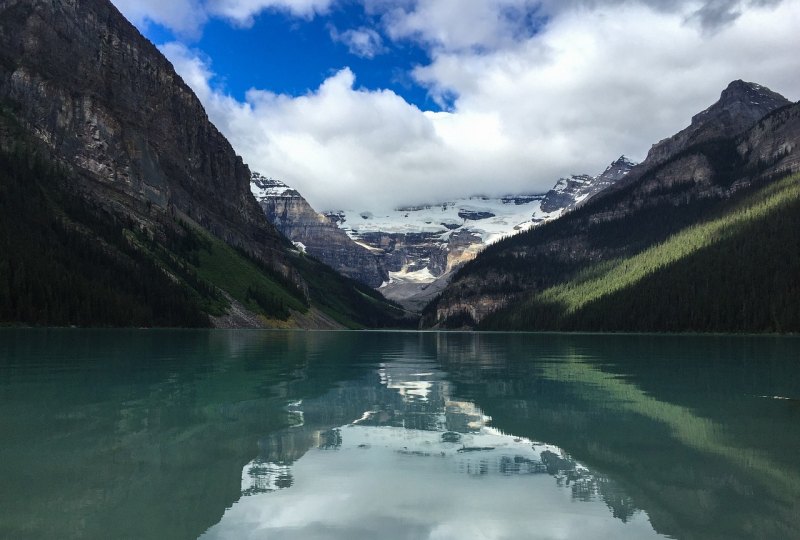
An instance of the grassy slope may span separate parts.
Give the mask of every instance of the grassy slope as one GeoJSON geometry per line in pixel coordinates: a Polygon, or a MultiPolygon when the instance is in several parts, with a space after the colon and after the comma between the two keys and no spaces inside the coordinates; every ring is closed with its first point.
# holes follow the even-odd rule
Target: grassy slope
{"type": "Polygon", "coordinates": [[[666,240],[635,255],[601,263],[585,270],[569,281],[553,286],[487,318],[481,327],[491,329],[684,330],[707,331],[800,331],[800,316],[796,307],[800,294],[800,241],[796,233],[800,224],[800,176],[795,175],[764,187],[715,218],[684,229],[666,240]]]}
{"type": "Polygon", "coordinates": [[[416,317],[403,310],[400,306],[387,300],[379,293],[356,281],[342,276],[326,265],[310,257],[299,255],[294,263],[307,283],[312,305],[347,328],[365,327],[370,328],[416,328],[416,317]]]}
{"type": "Polygon", "coordinates": [[[404,320],[405,312],[369,288],[342,276],[321,262],[298,253],[292,260],[293,265],[299,270],[308,287],[309,301],[291,284],[266,270],[256,261],[202,230],[196,230],[199,239],[197,247],[187,254],[195,271],[200,278],[224,290],[249,309],[273,319],[288,320],[291,311],[306,313],[310,307],[316,308],[340,324],[348,328],[408,326],[412,321],[404,320]]]}

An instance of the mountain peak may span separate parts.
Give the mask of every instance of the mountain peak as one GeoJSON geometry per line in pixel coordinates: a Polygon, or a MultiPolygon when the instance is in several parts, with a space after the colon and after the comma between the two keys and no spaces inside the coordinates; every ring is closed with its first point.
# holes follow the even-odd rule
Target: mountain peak
{"type": "Polygon", "coordinates": [[[259,202],[268,197],[300,195],[295,191],[281,181],[271,178],[266,177],[255,171],[251,173],[251,191],[259,202]]]}
{"type": "Polygon", "coordinates": [[[744,132],[762,118],[773,111],[792,103],[783,96],[761,85],[737,79],[731,82],[721,93],[719,100],[703,111],[693,116],[690,125],[678,133],[653,145],[644,163],[645,169],[664,162],[679,152],[695,144],[710,140],[735,137],[744,132]]]}
{"type": "Polygon", "coordinates": [[[633,166],[637,164],[628,158],[623,154],[613,162],[610,164],[609,168],[617,166],[633,166]]]}
{"type": "Polygon", "coordinates": [[[781,95],[761,85],[737,79],[731,82],[721,93],[719,100],[707,109],[693,117],[692,126],[699,126],[710,122],[721,121],[733,121],[741,130],[777,108],[790,104],[790,101],[781,95]]]}

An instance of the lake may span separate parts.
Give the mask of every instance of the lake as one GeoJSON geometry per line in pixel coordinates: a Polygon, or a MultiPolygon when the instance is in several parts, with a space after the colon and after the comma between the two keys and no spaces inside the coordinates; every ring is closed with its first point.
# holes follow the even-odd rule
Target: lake
{"type": "Polygon", "coordinates": [[[342,332],[0,329],[0,539],[359,539],[567,538],[800,539],[800,338],[778,337],[342,332]]]}

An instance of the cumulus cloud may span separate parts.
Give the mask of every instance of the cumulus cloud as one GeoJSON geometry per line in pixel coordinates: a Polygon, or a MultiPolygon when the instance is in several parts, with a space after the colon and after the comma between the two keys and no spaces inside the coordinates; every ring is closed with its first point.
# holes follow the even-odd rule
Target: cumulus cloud
{"type": "Polygon", "coordinates": [[[171,29],[184,39],[195,39],[201,35],[203,27],[211,17],[219,17],[229,20],[238,25],[246,27],[252,25],[255,16],[263,11],[271,9],[285,12],[297,17],[308,18],[327,11],[335,0],[110,0],[130,21],[139,26],[153,22],[171,29]]]}
{"type": "Polygon", "coordinates": [[[687,21],[698,8],[697,3],[674,9],[654,9],[645,2],[615,2],[561,10],[531,36],[480,48],[458,39],[431,49],[431,62],[413,70],[413,77],[435,95],[456,97],[446,112],[423,111],[390,90],[368,90],[358,86],[356,75],[348,68],[331,75],[320,87],[297,98],[254,88],[239,102],[214,86],[213,65],[182,45],[168,45],[163,50],[206,105],[210,116],[254,170],[282,179],[299,190],[320,210],[346,208],[357,210],[439,200],[480,193],[493,194],[547,191],[560,176],[575,173],[597,173],[622,153],[642,160],[651,144],[687,126],[691,116],[711,104],[730,80],[739,78],[759,82],[796,100],[800,82],[800,41],[796,29],[800,23],[800,5],[788,2],[756,7],[740,3],[741,13],[710,33],[687,21]]]}
{"type": "Polygon", "coordinates": [[[366,0],[365,8],[369,12],[381,14],[384,27],[392,39],[412,39],[433,47],[454,50],[474,49],[485,50],[512,44],[534,32],[537,25],[541,4],[539,0],[495,0],[490,2],[481,0],[425,0],[388,2],[384,0],[366,0]]]}
{"type": "Polygon", "coordinates": [[[363,58],[372,58],[387,51],[383,44],[383,40],[378,32],[372,28],[362,27],[355,29],[350,29],[340,33],[335,26],[330,25],[329,30],[331,38],[334,42],[340,42],[347,46],[350,53],[363,58]]]}
{"type": "Polygon", "coordinates": [[[317,14],[327,12],[334,0],[206,0],[206,8],[209,13],[227,18],[243,26],[250,26],[255,15],[267,9],[275,9],[287,12],[295,16],[309,18],[317,14]]]}

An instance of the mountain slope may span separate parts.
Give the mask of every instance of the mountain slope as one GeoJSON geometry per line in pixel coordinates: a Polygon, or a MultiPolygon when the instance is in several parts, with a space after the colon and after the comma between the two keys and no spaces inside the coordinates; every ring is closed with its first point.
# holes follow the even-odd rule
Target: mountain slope
{"type": "Polygon", "coordinates": [[[764,187],[717,212],[715,217],[680,231],[663,242],[634,255],[590,266],[574,278],[533,295],[509,309],[503,309],[488,316],[480,325],[486,329],[522,329],[632,331],[800,332],[800,312],[797,308],[800,290],[800,238],[796,233],[800,228],[800,176],[794,175],[764,187]]]}
{"type": "MultiPolygon", "coordinates": [[[[563,218],[493,246],[461,271],[440,297],[426,308],[424,324],[456,327],[477,324],[492,313],[515,311],[537,294],[590,272],[604,272],[603,261],[625,260],[668,240],[671,236],[718,213],[731,198],[741,196],[772,180],[800,170],[795,149],[800,141],[800,106],[786,106],[784,99],[772,99],[771,112],[757,121],[750,120],[762,111],[763,100],[752,99],[753,92],[768,97],[775,94],[760,86],[736,81],[723,92],[719,101],[704,114],[696,116],[691,127],[669,140],[670,144],[659,143],[653,149],[669,147],[667,151],[654,151],[619,182],[563,218]],[[733,118],[731,111],[740,111],[749,105],[754,109],[740,118],[733,118]],[[731,136],[719,138],[726,130],[732,130],[731,136]],[[753,91],[739,91],[743,83],[753,91]]],[[[493,320],[506,322],[515,328],[511,317],[503,318],[499,313],[493,320]]],[[[492,328],[502,327],[501,322],[493,322],[492,328]]]]}
{"type": "Polygon", "coordinates": [[[0,282],[26,281],[31,291],[37,290],[38,275],[85,283],[81,292],[54,300],[55,284],[42,293],[19,295],[16,287],[9,286],[13,298],[2,295],[4,322],[49,324],[120,325],[268,325],[337,327],[370,324],[358,318],[366,293],[376,311],[383,311],[382,324],[393,324],[400,311],[319,264],[304,258],[268,223],[250,191],[250,171],[216,128],[209,122],[201,103],[164,57],[106,0],[0,0],[0,147],[7,165],[0,173],[0,186],[18,198],[42,201],[35,215],[20,204],[9,210],[1,232],[9,249],[0,265],[0,282]],[[93,287],[103,292],[97,297],[119,306],[118,314],[106,321],[101,301],[88,302],[93,287]],[[90,254],[101,280],[82,279],[86,274],[81,254],[90,254]],[[30,222],[35,248],[12,238],[30,222]],[[47,270],[43,253],[52,253],[67,271],[47,270]],[[64,237],[85,247],[84,252],[61,249],[57,243],[64,237]],[[225,269],[248,268],[249,283],[242,283],[225,269]],[[331,307],[330,296],[346,299],[347,314],[331,307]],[[126,318],[123,306],[134,297],[141,307],[126,318]],[[334,295],[320,295],[319,280],[336,290],[334,295]],[[156,291],[170,291],[161,302],[156,291]],[[169,314],[173,306],[184,315],[169,314]]]}

